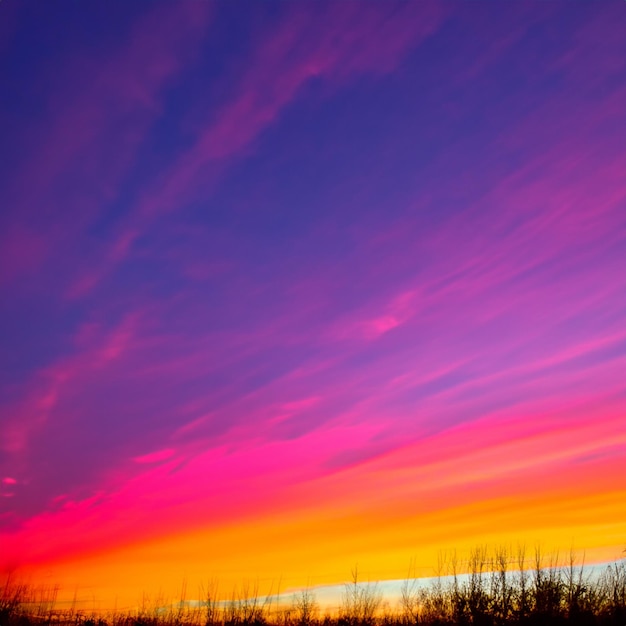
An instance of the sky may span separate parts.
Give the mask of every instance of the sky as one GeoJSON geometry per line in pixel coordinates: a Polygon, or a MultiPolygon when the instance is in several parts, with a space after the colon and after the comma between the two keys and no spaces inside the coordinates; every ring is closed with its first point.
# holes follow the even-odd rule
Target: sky
{"type": "Polygon", "coordinates": [[[253,579],[262,591],[342,583],[356,565],[369,580],[399,579],[414,562],[416,575],[431,576],[441,550],[464,552],[477,545],[541,545],[546,552],[584,550],[588,563],[618,559],[626,545],[626,30],[624,2],[247,1],[155,0],[148,2],[1,1],[0,15],[0,572],[15,572],[103,606],[129,606],[145,594],[176,595],[184,579],[190,590],[211,577],[228,589],[253,579]]]}

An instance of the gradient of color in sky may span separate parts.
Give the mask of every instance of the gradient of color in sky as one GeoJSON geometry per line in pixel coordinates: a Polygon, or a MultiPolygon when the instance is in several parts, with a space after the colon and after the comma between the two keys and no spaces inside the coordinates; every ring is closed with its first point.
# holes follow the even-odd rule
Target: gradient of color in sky
{"type": "Polygon", "coordinates": [[[110,604],[135,602],[143,591],[176,594],[183,579],[191,586],[217,575],[226,586],[258,577],[262,590],[281,577],[283,587],[341,582],[356,562],[370,579],[401,578],[414,557],[422,574],[430,575],[439,550],[509,542],[586,551],[588,562],[616,558],[626,544],[626,37],[626,5],[622,2],[115,2],[5,2],[0,4],[1,108],[0,235],[0,565],[110,604]]]}

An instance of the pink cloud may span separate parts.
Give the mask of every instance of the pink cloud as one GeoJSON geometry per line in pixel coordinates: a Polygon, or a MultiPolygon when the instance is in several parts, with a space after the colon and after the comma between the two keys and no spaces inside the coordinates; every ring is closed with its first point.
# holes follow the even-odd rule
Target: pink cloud
{"type": "Polygon", "coordinates": [[[314,396],[310,397],[304,398],[292,401],[282,404],[281,409],[288,412],[292,412],[296,413],[301,411],[306,410],[315,406],[320,402],[321,398],[318,396],[314,396]]]}
{"type": "Polygon", "coordinates": [[[25,545],[29,537],[55,536],[54,546],[45,542],[31,543],[27,553],[31,561],[53,558],[58,552],[68,556],[75,552],[84,555],[96,545],[104,547],[131,540],[143,520],[151,519],[150,536],[209,525],[217,527],[269,511],[275,514],[300,506],[317,513],[315,503],[324,502],[325,510],[337,513],[344,507],[370,507],[369,493],[382,491],[387,494],[386,503],[412,501],[427,503],[433,498],[435,508],[445,508],[451,499],[458,504],[464,500],[462,494],[481,485],[495,485],[504,478],[529,471],[544,473],[574,459],[626,444],[621,426],[621,413],[617,405],[596,406],[591,417],[586,407],[554,416],[538,413],[511,417],[494,415],[470,424],[464,424],[364,462],[360,461],[336,471],[319,473],[320,450],[328,460],[339,454],[346,454],[346,441],[361,450],[378,434],[378,427],[336,424],[289,442],[251,442],[238,449],[215,448],[196,455],[181,466],[169,460],[130,479],[118,489],[80,501],[68,501],[59,510],[32,518],[14,539],[17,545],[25,545]]]}
{"type": "Polygon", "coordinates": [[[49,104],[50,116],[42,125],[36,141],[22,141],[31,150],[3,201],[12,208],[8,231],[0,247],[3,251],[1,281],[38,267],[55,250],[71,241],[103,213],[103,208],[117,197],[119,186],[134,165],[137,152],[150,127],[161,112],[160,98],[184,65],[194,54],[198,43],[205,33],[210,13],[210,3],[185,2],[176,6],[162,5],[150,11],[137,21],[121,45],[109,51],[106,59],[86,58],[81,66],[73,61],[56,77],[49,104]],[[63,220],[56,219],[50,224],[51,207],[55,202],[64,205],[63,220]],[[69,176],[82,182],[67,189],[63,181],[69,176]],[[83,180],[90,184],[90,194],[80,192],[83,180]]]}
{"type": "Polygon", "coordinates": [[[387,13],[380,4],[364,9],[350,3],[332,6],[330,19],[322,13],[300,5],[290,6],[275,32],[257,42],[249,68],[236,81],[229,99],[206,123],[192,147],[182,154],[174,164],[160,176],[158,184],[140,197],[134,211],[118,234],[116,240],[95,267],[87,270],[70,290],[70,297],[84,295],[126,256],[136,238],[157,215],[179,209],[193,199],[204,195],[220,177],[230,158],[245,155],[253,143],[297,97],[301,90],[313,79],[346,82],[362,74],[379,74],[391,71],[409,50],[431,35],[443,18],[442,7],[435,3],[424,4],[418,12],[411,7],[387,13]],[[312,36],[311,20],[324,22],[323,37],[312,36]]]}
{"type": "Polygon", "coordinates": [[[143,464],[150,464],[160,462],[166,460],[170,458],[175,454],[175,450],[168,448],[132,458],[136,463],[143,464]]]}
{"type": "Polygon", "coordinates": [[[7,452],[17,454],[26,452],[30,437],[45,426],[60,400],[69,391],[80,385],[81,379],[88,373],[101,369],[122,356],[130,348],[138,318],[137,313],[131,313],[124,318],[119,325],[111,330],[105,329],[96,324],[88,324],[79,329],[76,340],[77,350],[72,356],[61,358],[34,374],[21,401],[6,411],[7,418],[2,422],[2,448],[7,452]]]}

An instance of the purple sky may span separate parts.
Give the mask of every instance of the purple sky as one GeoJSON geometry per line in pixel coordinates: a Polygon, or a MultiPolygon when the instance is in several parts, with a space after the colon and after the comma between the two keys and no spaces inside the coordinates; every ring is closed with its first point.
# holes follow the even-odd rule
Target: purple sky
{"type": "MultiPolygon", "coordinates": [[[[0,346],[0,539],[43,543],[41,528],[87,502],[103,508],[100,540],[116,544],[140,532],[142,516],[115,500],[131,482],[173,514],[163,532],[187,528],[189,503],[211,497],[215,509],[201,508],[193,525],[251,517],[264,501],[279,508],[289,489],[357,469],[460,427],[498,445],[546,428],[564,464],[612,462],[611,471],[625,466],[626,445],[620,425],[626,406],[626,5],[621,2],[158,2],[4,2],[0,3],[0,346]],[[201,482],[191,469],[197,460],[211,454],[226,458],[219,474],[201,482]],[[165,462],[171,480],[162,496],[150,472],[165,462]],[[238,499],[226,492],[240,482],[247,495],[238,499]]],[[[525,468],[531,482],[547,472],[532,453],[525,468]]],[[[45,559],[70,549],[61,539],[47,543],[45,559]]],[[[608,465],[592,466],[588,473],[602,482],[608,465]]]]}

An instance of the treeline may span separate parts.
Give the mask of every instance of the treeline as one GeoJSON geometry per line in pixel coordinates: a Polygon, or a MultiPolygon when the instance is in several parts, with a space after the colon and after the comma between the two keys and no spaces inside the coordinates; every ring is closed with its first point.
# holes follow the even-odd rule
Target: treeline
{"type": "Polygon", "coordinates": [[[74,608],[59,610],[56,603],[57,589],[39,590],[8,580],[0,593],[0,626],[429,626],[457,625],[500,626],[515,624],[533,626],[626,626],[626,560],[618,561],[599,570],[578,565],[572,555],[564,565],[554,557],[546,561],[537,549],[529,559],[523,549],[514,552],[504,549],[492,551],[478,547],[463,563],[454,555],[440,559],[437,575],[426,584],[411,575],[402,585],[399,598],[392,603],[385,599],[378,584],[360,582],[356,569],[352,574],[352,581],[345,585],[340,604],[334,611],[319,606],[313,590],[307,589],[291,596],[260,597],[257,588],[245,585],[225,599],[219,596],[216,584],[203,589],[200,599],[188,600],[183,596],[175,604],[154,603],[149,607],[146,602],[133,612],[88,613],[74,608]]]}

